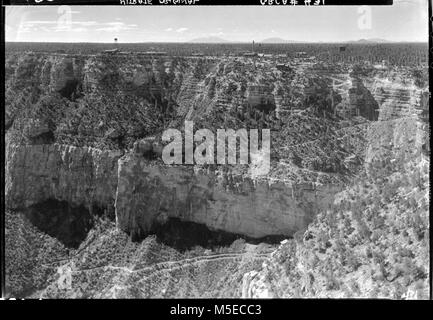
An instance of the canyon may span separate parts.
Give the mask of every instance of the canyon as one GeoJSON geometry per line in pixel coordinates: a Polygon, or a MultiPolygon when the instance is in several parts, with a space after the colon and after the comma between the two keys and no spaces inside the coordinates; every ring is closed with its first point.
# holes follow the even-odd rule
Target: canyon
{"type": "MultiPolygon", "coordinates": [[[[339,212],[343,224],[335,228],[345,229],[352,223],[345,209],[360,192],[356,183],[368,182],[371,189],[359,202],[371,210],[369,197],[377,187],[382,168],[399,164],[397,171],[424,174],[429,126],[420,118],[426,108],[426,86],[420,86],[407,67],[381,68],[363,64],[330,64],[305,57],[284,58],[287,67],[281,69],[282,57],[206,56],[149,55],[140,53],[65,54],[41,52],[13,53],[6,54],[5,155],[5,204],[10,227],[7,240],[11,248],[9,289],[20,295],[38,297],[111,297],[230,296],[259,297],[334,296],[347,294],[325,289],[311,278],[332,282],[327,272],[311,274],[312,266],[326,264],[337,241],[328,241],[326,231],[341,237],[334,227],[328,227],[335,218],[327,212],[339,212]],[[164,129],[172,128],[185,132],[184,121],[193,121],[196,129],[269,129],[271,134],[270,172],[264,176],[255,176],[253,167],[243,164],[166,165],[161,159],[164,129]],[[16,279],[27,263],[38,265],[25,282],[16,279]],[[65,290],[59,283],[59,276],[73,278],[77,287],[65,290]],[[25,261],[21,247],[33,254],[25,261]],[[311,251],[320,260],[309,261],[311,251]],[[189,273],[197,272],[197,278],[191,279],[189,273]],[[277,276],[286,280],[279,282],[272,280],[277,276]]],[[[397,199],[410,190],[412,178],[401,178],[403,187],[396,192],[397,199]]],[[[426,238],[414,226],[411,248],[426,238]]],[[[424,199],[425,179],[421,178],[415,199],[424,199]]],[[[359,217],[354,229],[374,224],[359,217]]],[[[356,274],[363,297],[371,294],[362,288],[362,277],[356,274]]],[[[400,181],[394,172],[383,176],[400,181]]],[[[390,230],[403,227],[401,218],[390,230]]],[[[395,204],[398,212],[404,212],[404,204],[395,204]]],[[[424,227],[425,212],[418,217],[424,227]]],[[[426,263],[417,261],[417,268],[426,263]]]]}
{"type": "MultiPolygon", "coordinates": [[[[206,225],[211,229],[235,233],[254,238],[277,235],[290,236],[306,227],[317,210],[326,206],[339,185],[323,185],[308,181],[282,181],[276,178],[256,180],[248,176],[247,169],[234,165],[230,168],[194,168],[190,166],[169,167],[136,153],[125,142],[122,146],[118,140],[130,140],[129,144],[141,138],[133,132],[140,124],[122,119],[113,125],[121,128],[105,128],[103,136],[92,123],[101,122],[104,126],[109,121],[99,120],[111,112],[115,120],[127,107],[135,110],[135,106],[158,108],[157,104],[162,103],[161,112],[172,113],[168,117],[191,119],[200,125],[197,115],[209,108],[210,95],[229,97],[224,87],[215,93],[209,93],[215,85],[210,81],[220,74],[235,73],[230,70],[236,62],[219,62],[214,59],[151,59],[137,55],[128,58],[99,55],[86,57],[80,56],[30,54],[12,58],[7,75],[11,84],[11,91],[38,87],[38,92],[29,95],[61,96],[63,100],[55,108],[68,110],[49,110],[46,106],[18,104],[7,106],[8,121],[15,123],[7,132],[6,165],[6,202],[8,209],[23,210],[48,200],[65,201],[72,207],[84,206],[89,212],[105,212],[115,215],[118,227],[126,232],[145,235],[170,217],[206,225]],[[111,90],[131,101],[129,105],[113,106],[111,110],[98,110],[96,105],[89,105],[84,116],[77,125],[77,133],[72,127],[75,119],[69,104],[76,104],[72,95],[83,95],[102,100],[112,98],[116,102],[124,98],[113,97],[111,90]],[[40,113],[34,119],[24,115],[33,110],[40,113]],[[23,134],[14,128],[24,126],[23,134]],[[212,71],[207,76],[205,70],[212,71]],[[55,138],[47,140],[47,135],[55,138]],[[18,144],[14,139],[22,139],[18,144]]],[[[229,104],[231,108],[243,108],[249,97],[245,97],[243,101],[229,104]]],[[[216,108],[220,108],[220,98],[212,98],[216,108]]],[[[252,67],[238,62],[238,69],[252,67]]],[[[224,78],[219,80],[221,86],[227,85],[224,78]]],[[[143,114],[137,120],[147,120],[143,114]]],[[[137,107],[134,117],[141,111],[137,107]]],[[[239,79],[241,86],[246,79],[239,79]]],[[[76,111],[83,107],[75,105],[76,111]]]]}

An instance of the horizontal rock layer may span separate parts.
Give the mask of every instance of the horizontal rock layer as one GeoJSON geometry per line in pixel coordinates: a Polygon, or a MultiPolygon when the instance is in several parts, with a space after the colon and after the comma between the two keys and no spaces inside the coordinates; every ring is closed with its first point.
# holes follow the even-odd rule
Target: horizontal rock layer
{"type": "Polygon", "coordinates": [[[178,218],[182,220],[203,224],[213,230],[221,230],[258,238],[270,235],[290,235],[306,227],[313,217],[315,212],[330,202],[337,188],[328,186],[316,187],[312,184],[290,185],[282,182],[266,180],[256,180],[229,172],[219,172],[215,170],[197,170],[192,166],[167,166],[154,163],[133,154],[128,154],[122,157],[118,152],[54,144],[50,145],[32,145],[8,146],[6,172],[6,203],[8,208],[16,209],[28,207],[50,199],[66,201],[73,206],[84,205],[90,209],[94,207],[112,209],[114,204],[118,227],[127,232],[144,235],[152,231],[155,226],[163,223],[169,218],[178,218]]]}
{"type": "Polygon", "coordinates": [[[152,229],[153,223],[158,222],[163,223],[168,217],[176,217],[183,220],[204,224],[212,229],[218,229],[234,233],[238,233],[253,237],[264,237],[268,235],[291,235],[295,232],[306,227],[313,217],[315,211],[324,206],[330,198],[335,189],[328,186],[315,188],[314,184],[290,185],[282,182],[266,180],[254,180],[250,178],[225,172],[220,172],[212,170],[198,170],[194,173],[194,168],[185,166],[171,167],[156,165],[151,165],[145,160],[132,156],[127,156],[119,160],[119,170],[116,203],[117,222],[120,228],[126,231],[138,232],[142,231],[147,232],[152,229]]]}
{"type": "Polygon", "coordinates": [[[97,149],[76,147],[56,144],[47,145],[8,145],[6,153],[6,206],[13,209],[24,208],[51,199],[66,201],[75,206],[82,205],[90,208],[94,205],[101,207],[109,208],[113,206],[117,183],[117,161],[121,154],[119,151],[102,151],[97,149]]]}

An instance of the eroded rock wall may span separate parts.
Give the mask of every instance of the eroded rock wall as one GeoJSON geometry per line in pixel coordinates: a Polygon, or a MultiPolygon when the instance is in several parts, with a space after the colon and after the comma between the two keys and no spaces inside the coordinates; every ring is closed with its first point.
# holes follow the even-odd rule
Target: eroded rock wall
{"type": "Polygon", "coordinates": [[[290,235],[306,227],[311,221],[316,211],[330,203],[336,187],[324,186],[320,187],[310,184],[291,185],[280,181],[256,180],[241,175],[208,169],[194,170],[193,166],[177,166],[169,167],[156,164],[152,165],[143,159],[128,155],[119,160],[118,185],[116,199],[116,214],[118,226],[124,231],[136,233],[146,233],[152,230],[154,224],[163,223],[167,218],[174,217],[187,221],[203,224],[214,230],[222,230],[257,238],[273,235],[290,235]]]}
{"type": "Polygon", "coordinates": [[[75,206],[81,205],[91,208],[95,206],[108,209],[113,208],[117,183],[117,161],[121,154],[119,151],[105,151],[92,148],[71,146],[55,144],[29,145],[13,145],[9,144],[6,151],[6,179],[5,190],[7,207],[13,209],[25,208],[50,199],[65,201],[75,206]]]}
{"type": "Polygon", "coordinates": [[[115,209],[118,227],[127,232],[143,236],[153,231],[155,227],[164,223],[169,218],[178,218],[185,221],[203,224],[212,230],[219,230],[259,238],[271,235],[290,235],[306,227],[317,211],[331,201],[335,188],[327,186],[317,187],[312,184],[292,185],[277,181],[263,180],[254,181],[251,178],[229,172],[220,172],[213,170],[195,170],[193,166],[168,166],[150,162],[144,158],[129,154],[122,157],[119,151],[108,151],[55,144],[49,145],[9,145],[7,150],[6,181],[6,203],[8,208],[15,209],[27,208],[51,199],[68,202],[72,206],[84,206],[90,210],[95,207],[110,210],[115,209]]]}
{"type": "MultiPolygon", "coordinates": [[[[298,230],[305,228],[319,208],[325,206],[335,192],[333,185],[314,186],[297,182],[289,183],[267,179],[258,181],[232,171],[196,170],[192,167],[169,167],[129,153],[133,143],[150,135],[156,135],[166,127],[180,127],[186,118],[211,128],[244,126],[245,120],[253,127],[274,125],[272,117],[259,117],[244,108],[246,100],[245,93],[256,71],[247,61],[237,62],[214,59],[193,59],[174,57],[151,58],[138,55],[49,55],[32,53],[8,57],[6,65],[8,141],[6,160],[6,202],[9,209],[27,208],[48,200],[66,201],[71,206],[95,207],[116,211],[118,226],[127,232],[147,234],[156,225],[171,217],[202,224],[210,228],[253,237],[262,237],[270,235],[291,235],[298,230]]],[[[263,81],[255,85],[269,85],[279,80],[277,91],[283,101],[287,101],[292,93],[289,89],[291,80],[264,70],[268,67],[263,66],[263,81]]],[[[297,174],[300,181],[312,181],[297,174]]]]}

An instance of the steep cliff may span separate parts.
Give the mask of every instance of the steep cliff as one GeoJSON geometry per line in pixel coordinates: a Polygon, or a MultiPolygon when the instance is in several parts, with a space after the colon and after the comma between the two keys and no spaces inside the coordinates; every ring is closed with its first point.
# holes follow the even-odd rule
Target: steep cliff
{"type": "MultiPolygon", "coordinates": [[[[268,88],[263,97],[256,94],[255,99],[266,98],[275,90],[285,102],[304,94],[304,87],[288,90],[295,80],[276,69],[269,73],[266,63],[258,70],[247,60],[232,59],[161,57],[152,58],[137,54],[127,55],[49,55],[29,53],[9,56],[7,66],[7,100],[6,109],[10,124],[7,135],[6,200],[8,208],[23,210],[47,201],[64,201],[73,207],[84,206],[89,211],[115,213],[118,225],[122,230],[144,236],[170,217],[206,225],[213,230],[220,230],[257,238],[273,235],[291,235],[298,230],[305,228],[319,208],[325,207],[344,180],[345,170],[352,170],[343,162],[357,150],[351,141],[342,145],[341,134],[334,130],[342,128],[341,124],[331,119],[309,121],[308,134],[302,136],[296,128],[304,130],[307,117],[287,113],[285,120],[277,119],[275,110],[265,111],[250,104],[248,98],[252,88],[268,88]],[[194,120],[196,128],[205,127],[211,129],[226,127],[236,129],[242,127],[270,128],[274,133],[272,170],[268,178],[257,180],[248,176],[245,171],[232,168],[195,169],[191,167],[166,167],[160,160],[149,160],[132,152],[133,143],[151,134],[157,137],[166,127],[182,128],[184,120],[194,120]],[[294,148],[319,137],[314,153],[307,154],[304,148],[294,148]],[[325,153],[332,144],[335,150],[325,162],[317,152],[325,153]],[[289,122],[284,130],[278,130],[285,121],[289,122]],[[278,89],[274,89],[273,80],[278,82],[278,89]],[[283,178],[280,170],[286,171],[283,178]]],[[[308,106],[301,103],[296,108],[308,110],[308,106]]]]}
{"type": "Polygon", "coordinates": [[[72,206],[83,206],[90,210],[115,211],[118,225],[124,231],[145,235],[154,230],[153,225],[162,224],[170,217],[176,217],[188,221],[204,224],[211,228],[258,238],[270,235],[291,235],[296,231],[307,226],[317,209],[325,206],[339,187],[317,187],[313,184],[287,184],[283,182],[262,180],[256,181],[242,175],[228,172],[221,173],[210,170],[195,173],[193,167],[167,167],[130,154],[121,158],[120,152],[53,144],[51,145],[38,145],[8,146],[7,153],[6,206],[11,209],[22,210],[49,200],[66,201],[72,206]]]}
{"type": "Polygon", "coordinates": [[[117,184],[117,161],[121,154],[120,151],[104,151],[96,149],[54,144],[30,145],[13,145],[9,144],[6,150],[6,182],[5,186],[6,196],[6,206],[11,209],[23,209],[50,199],[65,201],[75,206],[82,205],[90,209],[94,206],[113,211],[117,184]]]}
{"type": "Polygon", "coordinates": [[[329,203],[338,187],[322,186],[316,188],[315,184],[290,184],[276,180],[254,180],[247,176],[227,171],[218,171],[207,169],[196,169],[186,166],[169,167],[149,164],[146,160],[131,156],[126,156],[119,160],[119,179],[116,197],[116,211],[118,224],[121,229],[130,232],[145,234],[152,230],[154,224],[161,224],[169,218],[174,217],[187,221],[203,224],[214,230],[222,230],[255,238],[259,238],[271,235],[291,235],[298,230],[303,229],[310,223],[316,211],[329,203]]]}
{"type": "MultiPolygon", "coordinates": [[[[150,234],[156,234],[159,241],[183,250],[192,250],[197,243],[213,251],[216,246],[226,246],[241,236],[254,244],[263,240],[271,243],[305,231],[318,213],[329,207],[347,182],[363,168],[367,145],[366,135],[371,125],[369,115],[342,117],[332,109],[348,91],[350,86],[334,93],[329,77],[349,78],[347,69],[327,70],[319,75],[308,65],[292,65],[292,72],[282,72],[274,62],[264,61],[255,65],[250,59],[234,58],[148,57],[140,54],[120,55],[51,55],[30,53],[8,55],[6,66],[6,204],[11,225],[8,241],[14,244],[32,242],[21,234],[14,236],[14,226],[32,224],[30,239],[39,238],[41,233],[49,236],[53,251],[60,251],[63,258],[29,276],[29,280],[17,281],[14,269],[27,254],[20,251],[16,258],[10,250],[8,269],[13,276],[11,290],[23,294],[36,289],[46,289],[45,296],[116,296],[116,285],[124,283],[121,295],[156,296],[184,295],[197,297],[207,288],[197,279],[189,280],[198,288],[196,292],[177,291],[172,283],[167,283],[167,294],[152,291],[153,281],[136,283],[127,255],[122,255],[123,245],[133,247],[129,253],[135,256],[147,242],[150,234]],[[166,166],[161,159],[161,133],[168,128],[183,129],[185,119],[194,121],[194,128],[220,129],[267,128],[271,130],[271,169],[266,177],[253,177],[246,166],[166,166]],[[52,269],[58,266],[61,279],[66,275],[85,288],[64,291],[52,269]],[[92,285],[105,269],[114,271],[109,286],[103,276],[97,286],[92,285]],[[104,216],[112,220],[106,230],[96,230],[97,220],[104,216]],[[42,272],[50,281],[49,288],[40,288],[42,272]],[[91,252],[100,252],[93,259],[91,252]],[[111,258],[107,252],[116,253],[111,258]]],[[[242,288],[233,289],[245,273],[261,266],[257,262],[268,257],[260,254],[256,257],[254,247],[230,256],[202,257],[192,262],[188,259],[171,270],[172,261],[160,261],[168,274],[179,274],[181,279],[191,270],[200,269],[203,264],[222,279],[215,291],[222,295],[239,296],[242,288]]],[[[173,248],[158,247],[148,251],[149,255],[161,255],[152,250],[165,250],[182,261],[173,248]]],[[[48,257],[40,257],[38,250],[34,260],[45,264],[48,257]]],[[[139,256],[134,264],[146,264],[148,257],[139,256]]],[[[372,89],[366,85],[361,95],[368,96],[372,89]]],[[[40,241],[35,241],[38,248],[44,244],[40,241]]]]}
{"type": "Polygon", "coordinates": [[[365,168],[348,187],[336,195],[334,203],[326,210],[320,212],[305,232],[295,235],[294,239],[282,242],[280,246],[262,266],[262,271],[252,271],[245,274],[243,280],[243,297],[357,297],[407,299],[428,299],[429,285],[428,269],[429,265],[429,158],[422,151],[422,145],[429,133],[424,130],[419,116],[421,109],[417,99],[422,89],[411,83],[403,84],[400,79],[385,79],[379,76],[373,83],[381,85],[375,95],[382,95],[379,121],[370,125],[367,131],[367,147],[365,155],[365,168]],[[400,103],[388,105],[387,100],[400,103]],[[383,94],[392,91],[391,95],[383,94]]]}

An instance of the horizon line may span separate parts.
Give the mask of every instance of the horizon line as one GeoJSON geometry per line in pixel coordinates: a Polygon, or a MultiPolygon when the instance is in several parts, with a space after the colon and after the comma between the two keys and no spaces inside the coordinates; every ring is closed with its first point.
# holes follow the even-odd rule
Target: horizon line
{"type": "MultiPolygon", "coordinates": [[[[360,39],[358,40],[334,41],[300,41],[288,40],[288,42],[268,42],[264,43],[259,41],[254,41],[255,43],[270,44],[283,44],[287,45],[294,44],[320,44],[333,43],[337,44],[346,43],[356,44],[362,40],[366,40],[366,43],[359,43],[362,44],[381,44],[404,43],[424,43],[428,44],[428,41],[405,40],[395,41],[388,40],[380,41],[370,41],[367,39],[360,39]]],[[[117,45],[126,44],[152,44],[156,43],[165,44],[251,44],[253,41],[233,41],[211,42],[195,42],[192,40],[188,41],[151,41],[129,42],[118,42],[117,45]]],[[[50,43],[81,44],[85,43],[96,44],[114,44],[114,42],[81,42],[83,41],[76,42],[72,41],[68,42],[52,41],[5,41],[4,44],[11,43],[50,43]]]]}

